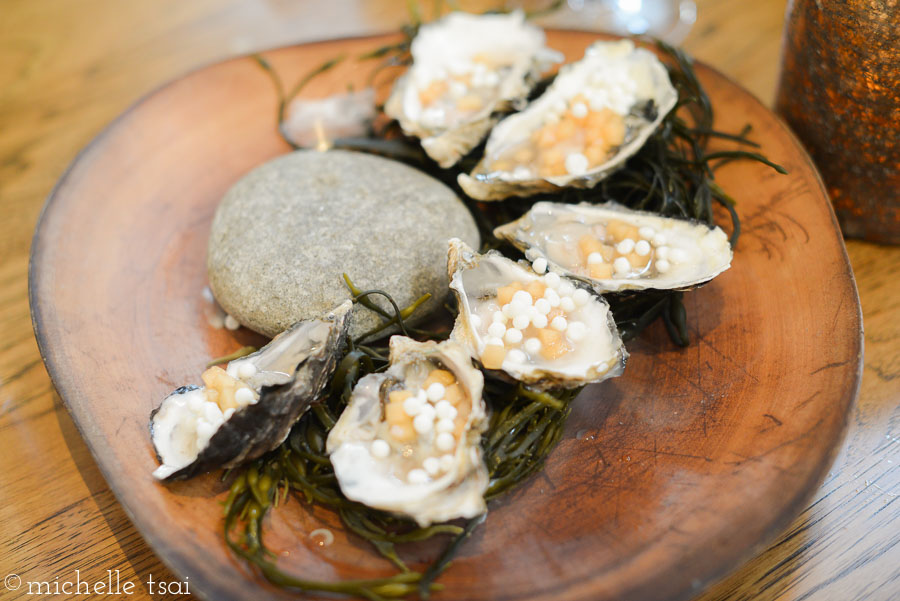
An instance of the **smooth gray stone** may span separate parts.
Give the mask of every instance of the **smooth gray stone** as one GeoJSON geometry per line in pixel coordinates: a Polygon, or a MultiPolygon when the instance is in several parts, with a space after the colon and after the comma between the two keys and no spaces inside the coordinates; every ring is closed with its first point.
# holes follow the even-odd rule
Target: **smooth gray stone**
{"type": "MultiPolygon", "coordinates": [[[[271,337],[298,321],[319,316],[350,296],[341,276],[344,272],[362,289],[379,288],[391,294],[402,309],[427,291],[434,297],[422,307],[424,313],[441,306],[447,293],[447,239],[457,236],[477,249],[481,242],[473,217],[452,190],[440,182],[404,164],[368,154],[336,150],[324,152],[302,150],[281,156],[256,168],[234,185],[226,194],[215,215],[209,238],[207,267],[211,290],[222,307],[243,325],[271,337]]],[[[381,323],[380,317],[357,305],[350,334],[357,335],[381,323]]],[[[390,306],[379,298],[379,306],[390,306]]]]}

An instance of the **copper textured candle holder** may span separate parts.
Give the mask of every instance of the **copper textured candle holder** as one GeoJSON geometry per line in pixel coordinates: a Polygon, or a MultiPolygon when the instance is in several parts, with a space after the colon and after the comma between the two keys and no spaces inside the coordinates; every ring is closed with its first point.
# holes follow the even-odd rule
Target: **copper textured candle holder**
{"type": "Polygon", "coordinates": [[[782,70],[776,100],[776,111],[785,119],[807,148],[821,173],[845,235],[889,243],[900,243],[900,3],[890,0],[792,0],[788,7],[784,33],[782,70]]]}

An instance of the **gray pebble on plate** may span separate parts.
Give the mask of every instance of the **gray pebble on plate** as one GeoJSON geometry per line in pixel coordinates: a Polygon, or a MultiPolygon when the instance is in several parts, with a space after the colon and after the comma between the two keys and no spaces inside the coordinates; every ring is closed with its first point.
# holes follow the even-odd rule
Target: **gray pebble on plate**
{"type": "MultiPolygon", "coordinates": [[[[220,305],[243,325],[271,337],[299,320],[320,315],[350,296],[341,276],[344,272],[362,289],[377,288],[390,292],[402,309],[427,291],[434,297],[422,308],[432,310],[442,305],[449,288],[446,269],[448,238],[459,237],[476,249],[481,241],[473,217],[451,189],[428,175],[403,164],[369,154],[334,150],[326,152],[296,151],[262,164],[236,183],[226,194],[216,212],[209,237],[207,266],[210,287],[220,305]]],[[[364,308],[356,307],[351,335],[362,333],[381,323],[380,318],[364,308]]]]}

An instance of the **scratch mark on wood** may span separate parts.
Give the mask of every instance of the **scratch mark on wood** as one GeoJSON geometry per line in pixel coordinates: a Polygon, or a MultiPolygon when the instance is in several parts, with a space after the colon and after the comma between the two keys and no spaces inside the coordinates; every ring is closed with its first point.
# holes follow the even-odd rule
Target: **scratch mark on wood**
{"type": "Polygon", "coordinates": [[[827,364],[810,372],[810,375],[814,375],[823,371],[837,367],[845,366],[849,361],[842,361],[840,362],[835,362],[827,364]]]}
{"type": "Polygon", "coordinates": [[[832,320],[832,324],[831,328],[833,332],[836,325],[842,309],[844,301],[844,297],[842,296],[839,303],[832,320]]]}
{"type": "Polygon", "coordinates": [[[680,453],[660,450],[656,448],[651,449],[636,447],[607,447],[605,448],[620,451],[639,452],[643,452],[655,455],[662,455],[687,458],[703,460],[707,462],[711,462],[715,461],[711,457],[684,453],[680,453]]]}
{"type": "Polygon", "coordinates": [[[730,364],[735,367],[756,383],[759,383],[759,379],[746,370],[744,366],[737,362],[727,355],[723,353],[714,345],[704,338],[699,338],[699,342],[705,345],[730,364]]]}
{"type": "Polygon", "coordinates": [[[782,426],[783,422],[771,414],[765,413],[767,414],[763,414],[763,417],[769,418],[771,420],[778,426],[782,426]]]}
{"type": "MultiPolygon", "coordinates": [[[[797,443],[813,435],[825,419],[823,415],[810,427],[802,433],[778,444],[758,454],[752,455],[745,455],[732,451],[733,454],[741,458],[739,461],[729,462],[725,464],[739,466],[748,461],[761,462],[762,459],[783,448],[797,443]]],[[[779,467],[773,464],[773,467],[782,471],[789,471],[779,467]]]]}
{"type": "Polygon", "coordinates": [[[811,396],[801,402],[797,405],[797,409],[803,408],[804,407],[809,403],[815,399],[821,392],[823,391],[819,390],[815,392],[814,392],[811,396]]]}

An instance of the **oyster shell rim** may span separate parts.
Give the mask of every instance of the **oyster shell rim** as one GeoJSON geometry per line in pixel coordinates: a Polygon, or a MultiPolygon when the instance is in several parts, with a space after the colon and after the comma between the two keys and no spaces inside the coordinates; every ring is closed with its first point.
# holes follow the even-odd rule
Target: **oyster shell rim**
{"type": "MultiPolygon", "coordinates": [[[[399,123],[404,134],[419,138],[423,151],[443,169],[451,168],[483,141],[502,118],[503,113],[522,110],[527,104],[527,98],[533,88],[540,80],[540,76],[553,64],[563,61],[562,54],[546,46],[546,34],[544,29],[528,22],[522,10],[517,10],[505,15],[489,15],[495,17],[515,18],[519,20],[518,26],[531,29],[540,36],[540,44],[521,66],[524,72],[520,74],[512,73],[506,81],[518,83],[498,93],[498,97],[474,114],[472,118],[454,127],[431,128],[424,125],[421,121],[407,117],[404,105],[404,97],[407,87],[412,85],[411,76],[414,63],[396,80],[384,105],[384,113],[399,123]]],[[[462,15],[471,18],[486,16],[457,11],[444,16],[439,20],[426,25],[430,27],[439,27],[443,21],[454,15],[462,15]]]]}
{"type": "MultiPolygon", "coordinates": [[[[488,512],[484,494],[489,485],[489,474],[484,460],[481,439],[489,424],[489,413],[483,397],[484,376],[480,370],[473,366],[468,350],[461,342],[452,340],[439,341],[429,340],[420,342],[401,335],[393,335],[390,340],[389,368],[385,372],[368,374],[359,380],[355,386],[347,405],[326,438],[326,449],[342,492],[347,498],[373,508],[412,518],[422,527],[459,518],[471,518],[488,512]],[[383,407],[382,385],[388,380],[401,375],[412,362],[438,361],[455,375],[471,402],[464,432],[454,452],[456,471],[427,484],[410,484],[398,480],[400,487],[418,488],[423,497],[416,499],[399,499],[395,502],[372,505],[371,500],[344,489],[341,473],[347,473],[344,468],[344,455],[351,460],[369,440],[351,436],[364,430],[369,421],[352,422],[359,416],[359,406],[367,401],[376,402],[383,407]],[[463,503],[459,503],[452,493],[461,490],[465,491],[463,503]],[[465,512],[458,512],[459,505],[463,505],[465,512]],[[451,506],[456,501],[457,512],[451,506]],[[340,454],[339,462],[333,459],[340,454]]],[[[371,432],[371,441],[377,438],[376,432],[371,432]]]]}
{"type": "MultiPolygon", "coordinates": [[[[606,322],[612,339],[611,344],[615,354],[604,362],[609,367],[598,378],[586,380],[587,375],[579,377],[547,369],[536,368],[527,373],[522,372],[511,373],[505,369],[494,370],[481,367],[486,373],[494,374],[505,380],[517,381],[539,391],[543,391],[561,388],[571,389],[590,384],[598,383],[607,379],[620,376],[624,371],[629,355],[617,327],[611,310],[603,296],[592,294],[592,299],[606,307],[606,322]]],[[[479,262],[484,259],[490,260],[501,259],[528,273],[533,271],[494,250],[479,254],[458,238],[451,238],[449,242],[448,259],[448,273],[450,277],[450,288],[457,300],[459,311],[450,338],[462,341],[472,357],[481,365],[474,334],[467,324],[470,316],[468,296],[461,282],[461,273],[466,270],[476,268],[479,262]]]]}
{"type": "Polygon", "coordinates": [[[518,219],[496,227],[492,232],[495,237],[508,242],[521,251],[531,260],[540,256],[547,261],[547,268],[561,276],[580,281],[589,286],[598,295],[629,293],[654,290],[667,291],[686,291],[701,287],[731,268],[734,252],[723,229],[715,224],[711,226],[703,221],[664,216],[654,212],[631,209],[615,201],[598,204],[586,202],[576,203],[565,203],[550,201],[539,201],[534,203],[530,209],[518,219]],[[614,212],[639,218],[646,217],[658,220],[670,220],[705,227],[711,232],[720,231],[725,237],[725,247],[728,252],[728,260],[716,271],[699,279],[688,280],[676,286],[660,287],[650,285],[653,280],[649,278],[639,279],[616,279],[600,280],[576,274],[549,258],[543,250],[522,240],[515,235],[520,223],[528,219],[535,207],[549,205],[562,206],[569,210],[585,209],[614,212]],[[603,282],[616,282],[616,285],[608,285],[603,282]]]}
{"type": "MultiPolygon", "coordinates": [[[[304,327],[316,322],[330,323],[328,334],[317,354],[310,353],[297,365],[289,380],[281,384],[261,386],[258,402],[237,409],[231,417],[223,421],[191,462],[171,472],[158,480],[165,483],[189,479],[214,469],[235,467],[260,456],[278,447],[288,436],[292,427],[323,392],[336,368],[346,340],[351,321],[353,302],[348,299],[321,317],[300,321],[274,338],[261,349],[234,362],[246,361],[263,354],[270,345],[283,341],[304,327]],[[308,390],[302,390],[308,380],[308,390]],[[266,427],[257,427],[260,422],[266,427]]],[[[156,438],[156,417],[170,397],[205,388],[197,385],[184,385],[169,394],[150,413],[148,428],[155,456],[161,467],[165,466],[156,438]]]]}
{"type": "MultiPolygon", "coordinates": [[[[633,138],[624,144],[605,162],[581,175],[570,175],[522,180],[512,180],[501,177],[490,177],[482,170],[486,168],[486,157],[482,157],[470,174],[460,173],[456,181],[467,195],[478,201],[498,201],[513,197],[529,197],[543,193],[558,193],[567,188],[589,189],[622,167],[626,161],[640,150],[666,117],[677,105],[678,96],[664,65],[654,53],[644,46],[636,46],[630,39],[618,40],[602,40],[595,42],[585,50],[585,55],[577,61],[564,65],[559,74],[564,74],[566,69],[573,69],[589,58],[591,49],[596,47],[628,44],[632,45],[631,52],[650,58],[650,68],[665,76],[658,80],[668,85],[658,87],[662,95],[650,99],[656,106],[657,114],[652,121],[645,120],[633,138]]],[[[552,83],[547,91],[521,111],[505,118],[491,131],[491,136],[509,118],[514,118],[524,114],[543,98],[550,98],[554,92],[552,83]]]]}

